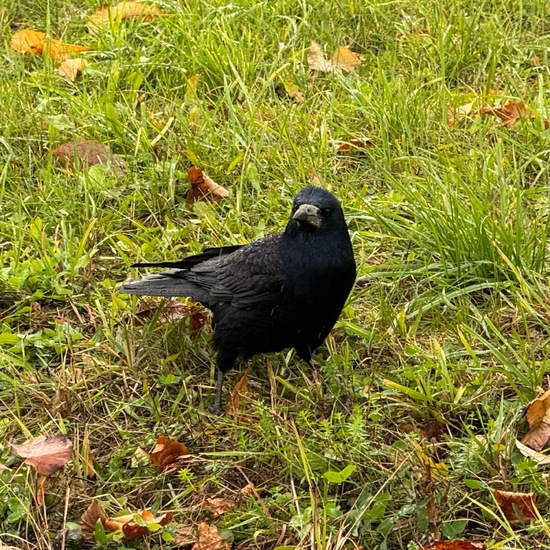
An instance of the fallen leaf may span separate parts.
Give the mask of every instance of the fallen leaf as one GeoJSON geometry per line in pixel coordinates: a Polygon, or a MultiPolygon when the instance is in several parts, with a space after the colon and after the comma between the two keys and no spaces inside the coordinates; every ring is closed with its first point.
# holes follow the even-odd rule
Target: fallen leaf
{"type": "Polygon", "coordinates": [[[58,68],[58,73],[69,82],[75,82],[77,78],[83,71],[88,64],[87,60],[79,58],[75,59],[66,59],[58,68]]]}
{"type": "Polygon", "coordinates": [[[223,497],[215,497],[213,498],[205,498],[202,504],[202,507],[208,510],[217,515],[221,515],[225,513],[235,506],[236,502],[234,499],[227,498],[223,497]]]}
{"type": "MultiPolygon", "coordinates": [[[[492,114],[499,118],[503,126],[509,129],[520,119],[535,119],[537,116],[533,110],[522,102],[509,101],[502,106],[498,107],[485,106],[479,109],[478,113],[483,115],[492,114]]],[[[546,129],[548,126],[548,121],[544,118],[544,125],[546,129]]]]}
{"type": "Polygon", "coordinates": [[[520,440],[515,440],[516,448],[520,451],[523,456],[530,458],[537,463],[537,466],[545,466],[550,464],[550,455],[540,453],[519,441],[520,440]]]}
{"type": "Polygon", "coordinates": [[[316,41],[312,41],[308,52],[307,59],[308,64],[310,69],[324,72],[328,72],[332,71],[334,67],[331,61],[327,60],[324,56],[323,52],[320,45],[316,41]]]}
{"type": "Polygon", "coordinates": [[[87,27],[90,32],[97,32],[101,27],[105,27],[112,21],[119,21],[123,19],[140,19],[146,22],[150,22],[159,17],[167,17],[167,14],[155,5],[134,1],[122,1],[117,4],[112,6],[106,4],[100,8],[89,17],[87,27]]]}
{"type": "Polygon", "coordinates": [[[370,139],[366,138],[364,139],[353,139],[347,142],[344,142],[339,145],[337,149],[338,152],[343,152],[353,150],[358,150],[373,146],[373,142],[370,139]]]}
{"type": "Polygon", "coordinates": [[[130,464],[130,468],[136,468],[142,464],[146,464],[150,462],[150,454],[146,451],[140,447],[137,447],[131,459],[130,464]]]}
{"type": "Polygon", "coordinates": [[[334,53],[332,59],[332,64],[335,69],[340,69],[346,71],[351,72],[358,68],[361,64],[361,60],[358,55],[353,52],[348,48],[344,46],[339,46],[334,53]]]}
{"type": "Polygon", "coordinates": [[[227,189],[217,184],[201,170],[195,166],[191,166],[188,171],[188,180],[191,185],[191,187],[187,194],[187,201],[191,204],[201,199],[216,201],[220,201],[229,197],[229,193],[227,189]]]}
{"type": "Polygon", "coordinates": [[[142,303],[136,313],[137,317],[143,320],[149,320],[155,317],[160,306],[163,306],[162,312],[157,316],[157,322],[161,324],[184,318],[189,317],[190,321],[190,332],[191,336],[196,336],[201,330],[205,324],[208,316],[202,307],[194,304],[189,304],[179,301],[161,299],[154,297],[147,297],[142,303]]]}
{"type": "Polygon", "coordinates": [[[135,514],[131,514],[110,518],[106,518],[102,519],[103,526],[108,531],[112,532],[121,531],[127,540],[134,540],[143,537],[151,532],[147,525],[154,524],[163,526],[171,522],[173,517],[171,513],[166,513],[155,518],[149,510],[143,510],[135,514]],[[142,521],[146,525],[141,525],[136,521],[135,516],[139,516],[142,521]]]}
{"type": "Polygon", "coordinates": [[[198,531],[199,533],[198,540],[192,548],[192,550],[230,550],[229,544],[220,536],[216,526],[210,525],[202,521],[198,526],[198,531]]]}
{"type": "MultiPolygon", "coordinates": [[[[38,483],[38,487],[37,492],[35,497],[37,505],[41,508],[44,504],[45,498],[44,500],[44,495],[46,487],[47,479],[49,479],[45,476],[40,476],[38,483]]],[[[0,549],[1,550],[1,546],[0,549]]]]}
{"type": "Polygon", "coordinates": [[[294,82],[286,80],[282,80],[281,83],[284,90],[289,98],[294,99],[298,103],[302,103],[305,99],[304,95],[300,90],[298,86],[294,82]]]}
{"type": "Polygon", "coordinates": [[[48,38],[45,33],[28,29],[24,29],[17,32],[12,36],[11,43],[11,48],[22,53],[30,52],[41,55],[45,52],[50,57],[55,60],[62,61],[75,54],[86,51],[91,51],[91,48],[72,44],[68,44],[55,39],[48,38]]]}
{"type": "Polygon", "coordinates": [[[171,527],[173,535],[173,539],[171,542],[172,547],[178,548],[182,546],[186,546],[194,543],[197,539],[196,533],[194,528],[188,525],[176,524],[172,523],[171,527]]]}
{"type": "Polygon", "coordinates": [[[536,67],[540,67],[541,65],[540,59],[539,56],[535,55],[533,58],[533,65],[536,67]]]}
{"type": "Polygon", "coordinates": [[[331,60],[327,60],[324,55],[321,46],[316,42],[312,40],[307,57],[307,61],[310,69],[325,72],[330,72],[334,70],[342,70],[350,72],[358,68],[361,64],[361,60],[358,55],[353,52],[348,48],[344,46],[339,46],[335,51],[331,60]]]}
{"type": "Polygon", "coordinates": [[[307,175],[308,179],[310,180],[311,184],[317,186],[321,186],[322,184],[320,176],[314,170],[310,170],[307,175]]]}
{"type": "Polygon", "coordinates": [[[79,523],[84,537],[88,540],[94,540],[94,533],[97,520],[101,520],[102,522],[107,519],[107,515],[97,500],[94,499],[82,515],[79,523]]]}
{"type": "Polygon", "coordinates": [[[448,126],[454,126],[457,119],[460,120],[468,116],[472,111],[474,103],[472,102],[465,104],[461,105],[455,108],[453,107],[449,107],[447,113],[448,126]]]}
{"type": "Polygon", "coordinates": [[[415,35],[428,35],[430,34],[429,30],[425,28],[414,27],[410,29],[410,34],[415,35]]]}
{"type": "Polygon", "coordinates": [[[98,164],[110,164],[113,168],[122,169],[126,166],[123,158],[119,155],[113,154],[109,146],[98,142],[94,140],[78,139],[66,143],[52,150],[52,154],[59,158],[66,168],[72,168],[92,166],[98,164]]]}
{"type": "Polygon", "coordinates": [[[493,490],[493,495],[498,505],[501,509],[505,517],[512,523],[522,523],[529,522],[537,518],[535,510],[536,505],[535,500],[536,496],[535,493],[521,493],[493,490]]]}
{"type": "Polygon", "coordinates": [[[189,454],[189,450],[184,444],[179,442],[176,440],[171,440],[165,436],[159,436],[155,446],[149,455],[150,457],[151,463],[164,470],[171,466],[181,457],[189,454]]]}
{"type": "Polygon", "coordinates": [[[51,437],[41,436],[32,439],[20,445],[11,445],[12,452],[18,456],[25,459],[24,463],[31,465],[41,476],[49,476],[63,467],[67,462],[71,456],[73,445],[72,440],[67,436],[61,435],[51,437]]]}
{"type": "Polygon", "coordinates": [[[531,403],[528,407],[525,415],[530,429],[527,433],[521,440],[524,445],[538,451],[544,448],[550,439],[550,389],[531,403]]]}
{"type": "Polygon", "coordinates": [[[236,417],[238,415],[239,407],[242,395],[246,394],[248,385],[248,373],[250,369],[250,365],[241,372],[231,392],[227,402],[226,409],[226,414],[236,417]]]}
{"type": "Polygon", "coordinates": [[[455,540],[453,541],[436,541],[429,545],[421,548],[421,550],[485,550],[486,546],[483,542],[471,542],[464,540],[455,540]]]}

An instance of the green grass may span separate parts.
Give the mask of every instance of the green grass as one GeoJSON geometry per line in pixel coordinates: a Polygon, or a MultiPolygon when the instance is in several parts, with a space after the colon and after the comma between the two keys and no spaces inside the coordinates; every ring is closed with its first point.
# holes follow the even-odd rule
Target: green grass
{"type": "MultiPolygon", "coordinates": [[[[164,0],[158,4],[171,16],[147,24],[125,21],[96,35],[86,34],[85,18],[99,6],[97,2],[5,0],[0,9],[0,411],[0,462],[12,468],[0,473],[0,541],[23,548],[54,548],[65,521],[76,522],[94,496],[103,502],[112,516],[124,510],[172,510],[176,524],[214,523],[236,549],[416,549],[435,537],[485,541],[488,548],[549,548],[547,475],[517,451],[513,442],[527,431],[522,410],[546,383],[550,364],[547,238],[548,228],[548,95],[550,88],[547,2],[538,1],[407,0],[391,2],[270,1],[164,0]],[[284,227],[294,193],[311,182],[312,170],[344,203],[359,270],[358,283],[335,330],[316,356],[317,375],[290,353],[255,358],[241,418],[212,416],[214,374],[209,329],[192,339],[186,321],[163,324],[135,317],[141,300],[119,293],[120,283],[139,274],[128,267],[136,260],[175,259],[207,247],[247,242],[284,227]],[[65,470],[48,481],[45,507],[34,505],[35,478],[9,452],[9,443],[60,432],[70,434],[78,450],[65,470]],[[63,81],[53,61],[10,50],[12,32],[27,27],[49,32],[52,37],[93,47],[90,66],[75,85],[63,81]],[[76,172],[65,170],[50,151],[76,137],[100,141],[125,158],[128,167],[122,174],[99,166],[76,172]],[[166,475],[131,460],[138,448],[150,449],[159,434],[186,442],[192,455],[180,472],[166,475]],[[363,55],[363,65],[354,73],[321,74],[308,71],[306,56],[311,39],[321,43],[329,57],[340,43],[363,55]],[[511,526],[494,502],[491,489],[536,493],[543,521],[511,526]],[[193,162],[232,193],[224,204],[186,203],[186,171],[193,162]],[[539,114],[506,130],[493,116],[477,117],[475,110],[487,103],[490,89],[500,98],[522,101],[539,114]],[[200,506],[205,497],[233,495],[251,481],[261,498],[250,496],[219,518],[200,506]],[[96,459],[97,479],[84,478],[83,439],[86,430],[96,459]],[[302,104],[278,95],[276,89],[284,79],[295,82],[306,97],[302,104]],[[476,109],[450,127],[447,110],[475,101],[476,109]],[[338,153],[338,142],[371,139],[365,150],[338,153]],[[442,434],[429,441],[419,431],[436,420],[444,425],[442,434]]],[[[153,535],[132,548],[175,548],[176,544],[153,535]]]]}

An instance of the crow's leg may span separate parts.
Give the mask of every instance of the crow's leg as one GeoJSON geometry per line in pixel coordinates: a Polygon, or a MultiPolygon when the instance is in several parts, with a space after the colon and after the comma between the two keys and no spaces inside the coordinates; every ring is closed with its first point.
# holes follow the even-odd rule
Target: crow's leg
{"type": "Polygon", "coordinates": [[[214,407],[214,413],[218,415],[222,415],[222,406],[221,402],[222,398],[222,392],[224,376],[224,372],[217,366],[217,379],[215,396],[214,407]]]}

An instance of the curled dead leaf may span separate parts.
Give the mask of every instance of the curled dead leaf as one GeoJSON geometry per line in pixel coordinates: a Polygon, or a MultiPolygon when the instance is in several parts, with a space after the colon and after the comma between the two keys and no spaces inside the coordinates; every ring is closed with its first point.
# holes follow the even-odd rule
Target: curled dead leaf
{"type": "Polygon", "coordinates": [[[155,446],[149,456],[150,456],[151,463],[164,470],[173,465],[181,457],[189,454],[189,450],[184,444],[179,442],[176,440],[171,440],[165,436],[159,436],[155,446]]]}
{"type": "Polygon", "coordinates": [[[27,441],[20,445],[11,445],[12,452],[18,456],[25,459],[24,463],[31,465],[40,475],[47,477],[60,469],[66,464],[70,457],[72,452],[73,446],[72,440],[67,436],[63,435],[59,435],[51,437],[40,436],[27,441]]]}
{"type": "Polygon", "coordinates": [[[517,448],[523,456],[530,458],[539,466],[545,466],[550,465],[550,455],[541,453],[527,446],[518,440],[516,440],[515,444],[517,448]]]}
{"type": "Polygon", "coordinates": [[[122,157],[113,153],[108,145],[103,144],[94,140],[78,139],[63,144],[52,151],[52,154],[59,158],[66,168],[75,168],[92,166],[98,164],[109,164],[116,169],[121,170],[125,167],[125,163],[122,157]]]}
{"type": "Polygon", "coordinates": [[[217,202],[225,199],[229,197],[229,191],[223,187],[217,184],[200,169],[194,166],[191,166],[188,171],[188,180],[191,185],[191,187],[187,194],[187,201],[191,204],[200,199],[215,201],[217,202]]]}
{"type": "Polygon", "coordinates": [[[123,19],[139,19],[145,22],[150,22],[159,17],[167,17],[167,14],[155,5],[142,2],[132,1],[122,1],[115,5],[104,5],[91,15],[87,24],[87,27],[90,32],[96,32],[101,28],[106,26],[112,21],[119,21],[123,19]]]}
{"type": "Polygon", "coordinates": [[[338,152],[344,152],[364,149],[368,147],[372,147],[373,143],[371,139],[367,138],[363,138],[361,139],[352,139],[349,141],[340,143],[337,149],[338,152]]]}
{"type": "Polygon", "coordinates": [[[78,58],[76,59],[66,59],[58,68],[58,73],[69,82],[75,82],[78,77],[84,70],[88,63],[85,59],[78,58]]]}
{"type": "Polygon", "coordinates": [[[522,493],[493,490],[493,496],[498,505],[506,518],[511,523],[524,523],[529,522],[537,518],[535,501],[536,497],[535,493],[522,493]]]}
{"type": "Polygon", "coordinates": [[[24,29],[15,33],[12,37],[10,45],[13,50],[24,53],[29,52],[40,55],[45,53],[54,60],[62,61],[75,54],[86,51],[91,51],[91,48],[72,44],[65,43],[55,39],[48,38],[46,34],[41,32],[30,29],[24,29]]]}
{"type": "Polygon", "coordinates": [[[550,389],[532,402],[528,407],[525,415],[530,429],[527,433],[521,440],[524,445],[538,451],[544,448],[550,440],[550,389]]]}
{"type": "MultiPolygon", "coordinates": [[[[483,106],[478,112],[479,114],[484,115],[492,114],[496,116],[504,127],[508,129],[512,127],[518,120],[522,119],[526,120],[531,119],[537,119],[537,114],[533,110],[522,102],[518,102],[510,100],[505,104],[499,107],[483,106]]],[[[548,122],[545,118],[543,121],[545,128],[548,128],[548,122]]]]}
{"type": "Polygon", "coordinates": [[[102,521],[107,520],[107,515],[97,500],[94,499],[82,515],[79,523],[84,537],[88,540],[94,540],[94,533],[96,524],[98,520],[102,521]]]}
{"type": "Polygon", "coordinates": [[[248,374],[250,369],[250,365],[241,372],[232,390],[227,403],[226,410],[226,414],[236,417],[238,415],[241,399],[244,394],[246,394],[248,386],[248,374]]]}
{"type": "Polygon", "coordinates": [[[203,308],[195,304],[187,304],[183,302],[175,300],[168,301],[154,297],[147,297],[142,302],[136,313],[138,318],[147,321],[153,318],[157,315],[158,308],[162,306],[163,310],[157,318],[157,322],[160,324],[183,318],[189,318],[190,332],[191,336],[197,336],[200,332],[208,319],[208,315],[203,308]]]}
{"type": "Polygon", "coordinates": [[[198,524],[198,531],[199,533],[198,540],[192,548],[192,550],[230,550],[229,544],[221,537],[216,527],[203,522],[198,524]]]}

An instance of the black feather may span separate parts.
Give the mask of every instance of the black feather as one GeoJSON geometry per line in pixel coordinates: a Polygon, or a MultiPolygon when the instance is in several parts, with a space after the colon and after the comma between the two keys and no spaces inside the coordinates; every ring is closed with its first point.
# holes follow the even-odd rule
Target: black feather
{"type": "Polygon", "coordinates": [[[284,232],[271,235],[247,245],[205,249],[202,253],[179,261],[150,264],[135,264],[136,267],[170,267],[170,270],[124,285],[122,291],[131,294],[169,296],[188,296],[212,310],[214,329],[213,343],[217,353],[218,382],[216,393],[215,410],[220,411],[223,373],[232,368],[238,357],[248,358],[256,354],[279,351],[293,347],[302,359],[309,362],[312,354],[322,343],[334,325],[354,284],[356,270],[351,243],[340,204],[330,192],[316,187],[306,187],[295,198],[291,216],[284,232]]]}

